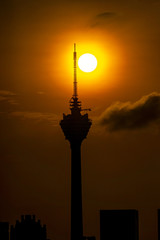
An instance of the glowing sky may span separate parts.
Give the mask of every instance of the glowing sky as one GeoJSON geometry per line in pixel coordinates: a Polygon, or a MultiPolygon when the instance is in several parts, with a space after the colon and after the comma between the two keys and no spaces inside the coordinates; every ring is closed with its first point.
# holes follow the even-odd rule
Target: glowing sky
{"type": "Polygon", "coordinates": [[[1,141],[0,160],[0,188],[2,192],[0,202],[0,221],[9,221],[14,224],[21,214],[35,213],[47,226],[49,239],[69,239],[70,229],[70,156],[69,145],[66,141],[58,124],[63,112],[69,113],[69,100],[72,95],[73,61],[73,45],[76,41],[79,56],[88,51],[97,57],[98,65],[96,70],[88,74],[78,70],[78,92],[83,107],[92,109],[88,116],[94,121],[88,137],[83,144],[82,153],[82,163],[84,218],[84,235],[95,235],[99,239],[99,209],[135,208],[139,210],[140,218],[140,234],[141,240],[157,240],[156,209],[160,207],[160,195],[159,191],[160,179],[160,155],[159,151],[160,133],[159,125],[160,119],[160,73],[159,69],[160,53],[160,0],[145,0],[138,1],[114,0],[109,2],[104,0],[59,1],[55,0],[16,0],[12,1],[1,1],[0,12],[1,37],[0,44],[1,59],[0,104],[1,141]]]}

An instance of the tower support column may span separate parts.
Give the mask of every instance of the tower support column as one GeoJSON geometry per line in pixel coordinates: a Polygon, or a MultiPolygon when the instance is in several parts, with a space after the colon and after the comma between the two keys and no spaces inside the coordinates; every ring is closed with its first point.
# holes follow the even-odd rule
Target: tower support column
{"type": "Polygon", "coordinates": [[[73,141],[75,142],[70,142],[71,150],[71,240],[82,240],[83,236],[83,228],[82,209],[82,193],[81,174],[81,142],[79,141],[73,141]]]}

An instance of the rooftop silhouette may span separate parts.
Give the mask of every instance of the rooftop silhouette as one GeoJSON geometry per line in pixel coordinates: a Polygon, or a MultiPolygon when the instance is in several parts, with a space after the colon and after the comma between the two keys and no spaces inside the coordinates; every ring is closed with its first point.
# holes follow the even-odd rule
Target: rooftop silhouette
{"type": "Polygon", "coordinates": [[[0,222],[0,239],[3,240],[9,240],[9,223],[7,222],[0,222]]]}
{"type": "Polygon", "coordinates": [[[136,210],[101,210],[100,213],[100,240],[137,240],[139,239],[138,222],[138,211],[136,210]]]}
{"type": "Polygon", "coordinates": [[[40,220],[36,221],[35,215],[22,215],[21,217],[21,221],[17,220],[15,226],[11,225],[10,238],[10,240],[47,240],[46,225],[41,225],[41,224],[40,220]]]}

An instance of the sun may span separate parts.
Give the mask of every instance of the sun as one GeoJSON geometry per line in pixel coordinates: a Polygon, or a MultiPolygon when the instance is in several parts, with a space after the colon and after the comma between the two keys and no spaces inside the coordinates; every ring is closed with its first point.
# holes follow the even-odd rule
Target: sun
{"type": "Polygon", "coordinates": [[[89,53],[84,53],[86,54],[81,55],[78,60],[78,65],[80,69],[84,72],[91,72],[95,70],[97,66],[97,60],[95,56],[89,53]]]}

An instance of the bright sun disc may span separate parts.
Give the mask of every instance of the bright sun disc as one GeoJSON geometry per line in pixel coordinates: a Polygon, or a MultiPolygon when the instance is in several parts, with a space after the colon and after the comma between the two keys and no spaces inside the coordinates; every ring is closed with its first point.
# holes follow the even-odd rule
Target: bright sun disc
{"type": "Polygon", "coordinates": [[[78,61],[78,65],[80,69],[84,72],[91,72],[96,69],[97,65],[97,60],[95,56],[91,54],[87,53],[82,55],[81,55],[78,61]]]}

